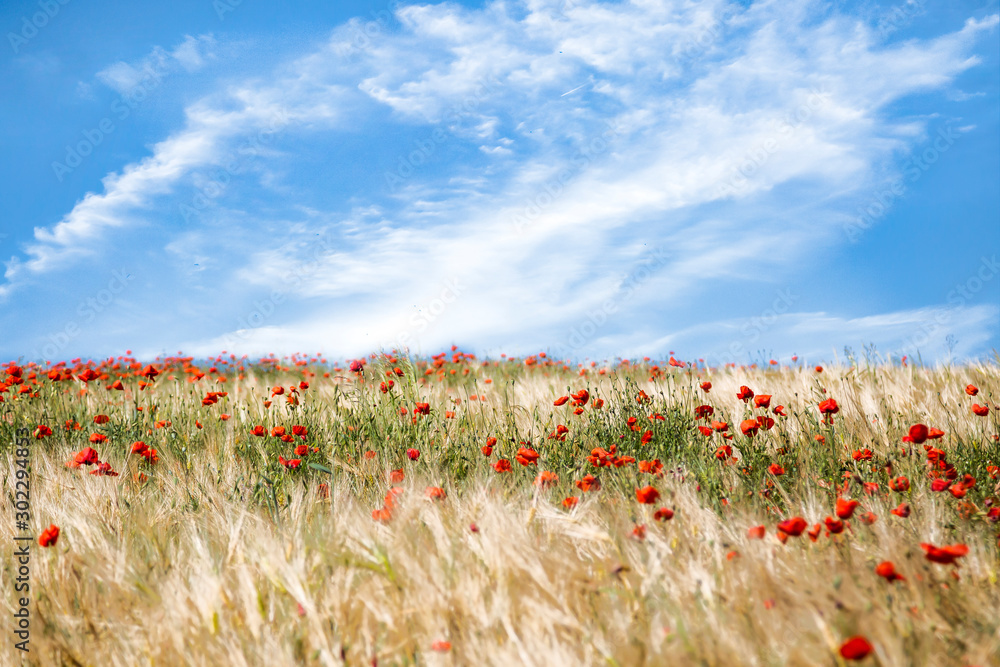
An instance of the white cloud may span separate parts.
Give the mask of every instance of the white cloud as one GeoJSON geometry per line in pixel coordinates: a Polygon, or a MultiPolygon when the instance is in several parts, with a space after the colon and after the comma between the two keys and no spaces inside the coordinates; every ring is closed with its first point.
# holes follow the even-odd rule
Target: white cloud
{"type": "MultiPolygon", "coordinates": [[[[758,269],[765,277],[788,270],[814,250],[836,241],[853,199],[893,173],[892,160],[925,132],[928,119],[893,119],[889,105],[911,94],[946,89],[958,74],[978,64],[973,51],[979,34],[997,26],[995,15],[932,39],[884,45],[874,26],[829,11],[824,3],[775,0],[750,5],[639,0],[622,3],[529,1],[520,6],[496,2],[477,10],[446,4],[403,7],[398,14],[402,32],[380,34],[346,60],[341,52],[350,28],[336,30],[328,45],[277,69],[271,80],[253,78],[187,108],[187,127],[154,147],[153,155],[105,179],[105,194],[90,194],[53,228],[37,230],[27,258],[8,264],[8,281],[44,272],[82,252],[107,229],[137,223],[136,212],[222,155],[232,139],[284,108],[287,126],[326,145],[333,119],[367,111],[360,99],[389,107],[398,122],[447,128],[449,140],[491,156],[488,169],[454,163],[444,175],[417,170],[391,198],[372,197],[350,205],[379,206],[376,222],[325,210],[299,217],[303,228],[254,253],[233,272],[238,283],[265,293],[280,283],[288,300],[325,306],[276,312],[235,342],[250,349],[314,349],[332,341],[346,353],[394,343],[404,331],[426,348],[449,338],[480,341],[483,346],[509,341],[550,343],[609,298],[622,301],[617,325],[635,318],[644,341],[656,342],[671,308],[705,297],[704,287],[758,269]],[[622,299],[620,277],[644,263],[643,244],[670,250],[641,287],[622,299]],[[322,252],[306,278],[290,283],[286,276],[318,230],[338,240],[322,252]],[[414,308],[429,308],[450,280],[463,284],[462,294],[428,322],[414,308]]],[[[827,327],[885,332],[897,325],[855,318],[831,321],[813,312],[802,321],[785,319],[789,331],[803,334],[809,317],[827,327]]],[[[172,52],[151,54],[197,68],[207,56],[191,38],[172,52]]],[[[129,65],[104,72],[111,85],[128,86],[138,67],[129,65]]],[[[592,341],[632,342],[611,327],[592,341]]],[[[204,351],[225,337],[188,342],[192,351],[204,351]]],[[[260,214],[259,228],[273,221],[260,214]]]]}
{"type": "Polygon", "coordinates": [[[109,66],[98,72],[96,76],[98,80],[122,95],[128,96],[141,84],[157,81],[179,66],[188,72],[193,72],[201,68],[207,60],[214,57],[213,49],[215,41],[212,35],[202,35],[195,37],[188,35],[183,42],[170,51],[166,50],[159,46],[154,47],[149,54],[138,61],[131,63],[120,61],[109,66]]]}

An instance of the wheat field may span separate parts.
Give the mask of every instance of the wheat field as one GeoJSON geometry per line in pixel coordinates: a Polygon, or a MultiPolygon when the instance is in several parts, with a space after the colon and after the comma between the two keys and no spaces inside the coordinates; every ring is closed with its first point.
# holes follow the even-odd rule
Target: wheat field
{"type": "MultiPolygon", "coordinates": [[[[426,360],[381,353],[343,367],[313,355],[257,361],[223,356],[200,363],[184,356],[143,363],[126,356],[100,363],[3,367],[3,539],[30,534],[30,651],[4,647],[4,664],[73,665],[1000,665],[998,495],[1000,374],[995,363],[930,368],[861,362],[820,369],[793,364],[709,369],[692,364],[638,361],[581,367],[541,356],[484,361],[455,350],[426,360]],[[30,471],[30,527],[17,531],[15,487],[19,468],[30,471]],[[27,446],[15,445],[19,430],[30,433],[27,446]]],[[[7,557],[1,570],[8,619],[16,611],[16,562],[7,557]]]]}

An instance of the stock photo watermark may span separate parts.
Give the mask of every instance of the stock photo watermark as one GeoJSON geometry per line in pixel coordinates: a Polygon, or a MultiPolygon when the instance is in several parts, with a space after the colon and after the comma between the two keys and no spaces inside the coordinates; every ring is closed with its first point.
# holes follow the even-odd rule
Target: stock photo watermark
{"type": "Polygon", "coordinates": [[[896,200],[902,198],[907,192],[907,180],[911,183],[918,181],[955,143],[961,135],[952,127],[939,129],[935,138],[928,146],[904,162],[901,169],[903,176],[895,180],[885,189],[875,194],[869,202],[859,207],[857,211],[858,216],[843,228],[850,243],[856,243],[866,231],[875,225],[877,221],[885,215],[896,200]]]}
{"type": "Polygon", "coordinates": [[[26,45],[60,13],[61,7],[67,5],[71,0],[39,0],[38,4],[39,10],[30,16],[23,16],[19,32],[8,31],[7,37],[14,54],[19,54],[21,48],[26,45]]]}
{"type": "Polygon", "coordinates": [[[812,91],[806,101],[779,121],[776,130],[776,134],[769,137],[759,145],[747,152],[739,165],[733,168],[733,172],[727,181],[719,185],[717,197],[726,197],[736,194],[747,187],[751,179],[782,147],[813,115],[827,103],[830,93],[821,89],[812,91]]]}
{"type": "Polygon", "coordinates": [[[666,264],[670,257],[663,248],[656,248],[648,253],[631,272],[622,277],[614,293],[606,299],[595,309],[589,310],[584,321],[572,327],[567,336],[567,343],[572,350],[576,351],[586,345],[611,318],[619,309],[621,305],[631,299],[635,292],[655,274],[656,270],[666,264]]]}
{"type": "Polygon", "coordinates": [[[609,150],[615,138],[620,136],[621,128],[613,125],[609,122],[606,130],[579,149],[570,160],[573,168],[564,167],[551,179],[543,184],[540,190],[530,197],[527,204],[513,214],[510,223],[516,233],[520,235],[542,215],[544,211],[562,195],[568,183],[595,159],[609,150]]]}
{"type": "Polygon", "coordinates": [[[962,312],[967,306],[1000,272],[1000,265],[996,255],[980,257],[980,263],[969,277],[964,282],[958,283],[946,294],[946,301],[950,307],[938,310],[933,317],[925,321],[897,350],[897,356],[918,354],[921,348],[931,343],[935,336],[945,332],[956,316],[962,312]]]}
{"type": "Polygon", "coordinates": [[[116,299],[134,279],[133,275],[128,273],[123,267],[112,271],[110,279],[105,287],[80,302],[75,310],[76,318],[68,321],[56,332],[48,334],[45,338],[45,342],[40,349],[36,348],[32,351],[33,358],[53,359],[84,331],[82,325],[91,324],[112,305],[116,299]]]}
{"type": "MultiPolygon", "coordinates": [[[[449,140],[452,135],[439,125],[426,138],[414,140],[414,149],[407,154],[399,156],[395,170],[384,172],[384,180],[390,192],[396,192],[435,152],[439,146],[449,140]]],[[[478,81],[473,93],[449,108],[442,117],[442,121],[449,125],[453,125],[475,112],[487,96],[494,92],[501,82],[496,77],[490,76],[478,81]]]]}
{"type": "Polygon", "coordinates": [[[111,115],[106,116],[99,121],[96,126],[82,131],[83,138],[72,145],[65,145],[66,152],[63,162],[53,161],[52,168],[56,179],[60,182],[82,164],[85,158],[92,154],[97,147],[102,144],[106,137],[117,129],[112,115],[120,122],[126,120],[156,87],[160,85],[168,69],[161,61],[157,67],[148,61],[142,71],[142,79],[126,93],[114,100],[110,106],[111,115]]]}
{"type": "Polygon", "coordinates": [[[777,291],[775,297],[769,307],[764,309],[760,314],[745,321],[739,328],[741,336],[740,340],[733,340],[718,357],[721,364],[734,363],[744,354],[750,351],[749,347],[758,342],[777,322],[782,315],[787,314],[792,306],[799,300],[800,296],[787,289],[777,291]]]}
{"type": "Polygon", "coordinates": [[[213,201],[224,193],[235,177],[243,174],[247,168],[260,154],[261,150],[274,140],[274,136],[288,121],[288,114],[283,112],[271,117],[266,127],[261,129],[238,149],[231,158],[209,173],[202,184],[197,187],[195,193],[189,201],[178,204],[178,209],[185,222],[190,222],[191,218],[199,215],[211,205],[213,201]]]}

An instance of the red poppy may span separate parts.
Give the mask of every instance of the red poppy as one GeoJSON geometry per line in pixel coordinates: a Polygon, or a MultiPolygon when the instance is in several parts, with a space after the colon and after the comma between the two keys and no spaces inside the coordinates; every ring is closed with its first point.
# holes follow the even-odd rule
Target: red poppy
{"type": "Polygon", "coordinates": [[[93,417],[93,423],[98,424],[105,424],[109,422],[110,418],[106,415],[102,414],[99,414],[93,417]]]}
{"type": "Polygon", "coordinates": [[[38,543],[43,547],[48,547],[53,546],[57,543],[60,533],[60,528],[53,524],[50,524],[48,528],[44,529],[38,539],[38,543]]]}
{"type": "Polygon", "coordinates": [[[293,469],[298,468],[301,464],[301,459],[290,459],[286,460],[279,454],[279,463],[288,469],[293,469]]]}
{"type": "Polygon", "coordinates": [[[579,498],[575,496],[570,496],[565,498],[562,502],[562,506],[566,509],[571,509],[575,507],[579,502],[579,498]]]}
{"type": "Polygon", "coordinates": [[[443,500],[448,496],[442,487],[427,487],[426,492],[427,497],[433,500],[443,500]]]}
{"type": "Polygon", "coordinates": [[[53,435],[52,429],[46,425],[38,425],[34,432],[34,437],[40,440],[45,437],[53,435]]]}
{"type": "Polygon", "coordinates": [[[420,451],[414,448],[410,448],[406,450],[406,454],[409,459],[415,461],[419,459],[420,455],[420,451]]]}
{"type": "Polygon", "coordinates": [[[510,461],[504,459],[500,459],[491,465],[496,472],[500,473],[507,472],[511,472],[512,468],[510,461]]]}
{"type": "Polygon", "coordinates": [[[838,497],[836,501],[835,512],[839,519],[850,519],[852,516],[855,510],[860,504],[858,501],[852,499],[850,500],[846,500],[838,497]]]}
{"type": "Polygon", "coordinates": [[[252,429],[251,433],[255,436],[259,437],[263,437],[267,435],[266,428],[262,425],[257,425],[252,429]]]}
{"type": "Polygon", "coordinates": [[[815,370],[816,373],[822,373],[823,371],[823,367],[819,365],[817,365],[814,370],[815,370]]]}
{"type": "Polygon", "coordinates": [[[827,516],[824,520],[824,523],[828,531],[833,534],[839,534],[843,531],[845,526],[844,522],[831,516],[827,516]]]}
{"type": "Polygon", "coordinates": [[[820,533],[822,529],[822,524],[816,523],[813,527],[808,530],[807,533],[811,541],[816,542],[820,533]]]}
{"type": "Polygon", "coordinates": [[[674,511],[668,508],[663,507],[656,510],[653,516],[655,520],[660,521],[667,521],[673,518],[674,514],[674,511]]]}
{"type": "Polygon", "coordinates": [[[988,415],[989,411],[988,405],[972,404],[972,412],[978,416],[984,416],[988,415]]]}
{"type": "Polygon", "coordinates": [[[424,403],[418,402],[415,403],[414,414],[430,415],[430,407],[429,403],[424,403]]]}
{"type": "Polygon", "coordinates": [[[709,437],[713,434],[713,430],[709,427],[699,425],[697,428],[700,433],[705,437],[709,437]]]}
{"type": "Polygon", "coordinates": [[[902,518],[906,518],[910,516],[911,512],[911,508],[908,504],[904,502],[894,509],[890,510],[891,513],[902,518]]]}
{"type": "Polygon", "coordinates": [[[779,523],[777,528],[781,532],[789,536],[798,537],[805,531],[808,525],[804,518],[796,516],[779,523]]]}
{"type": "Polygon", "coordinates": [[[740,387],[740,391],[736,395],[737,398],[742,400],[746,403],[747,402],[754,397],[754,392],[748,387],[744,385],[740,387]]]}
{"type": "Polygon", "coordinates": [[[107,436],[99,433],[94,433],[89,436],[89,442],[96,444],[104,443],[107,439],[107,436]]]}
{"type": "Polygon", "coordinates": [[[405,475],[403,469],[395,469],[390,471],[388,478],[389,478],[390,483],[397,484],[403,482],[405,475]]]}
{"type": "Polygon", "coordinates": [[[927,426],[923,424],[916,424],[911,426],[908,433],[909,437],[909,442],[916,444],[923,444],[928,438],[929,430],[927,426]]]}
{"type": "Polygon", "coordinates": [[[930,561],[941,564],[954,564],[956,560],[968,554],[970,548],[965,544],[957,544],[938,547],[928,543],[921,543],[920,546],[926,551],[925,558],[930,561]]]}
{"type": "Polygon", "coordinates": [[[723,461],[727,459],[732,457],[733,453],[732,447],[729,445],[722,445],[717,448],[714,454],[715,458],[723,461]]]}
{"type": "Polygon", "coordinates": [[[307,427],[300,425],[294,425],[292,428],[292,434],[299,437],[303,439],[308,435],[308,431],[307,427]]]}
{"type": "Polygon", "coordinates": [[[533,465],[537,465],[537,461],[539,457],[539,453],[530,448],[520,447],[517,452],[515,457],[518,463],[524,466],[533,465]]]}
{"type": "Polygon", "coordinates": [[[889,488],[894,491],[899,492],[906,492],[910,487],[910,483],[907,477],[903,476],[899,476],[889,481],[889,488]]]}
{"type": "Polygon", "coordinates": [[[644,504],[653,504],[660,498],[660,494],[653,486],[647,486],[640,489],[636,489],[636,497],[638,502],[644,504]]]}
{"type": "Polygon", "coordinates": [[[558,483],[558,476],[556,473],[549,471],[541,471],[534,481],[534,484],[544,489],[549,488],[557,483],[558,483]]]}
{"type": "Polygon", "coordinates": [[[768,470],[772,475],[777,476],[781,476],[785,474],[785,469],[776,463],[772,463],[768,468],[768,470]]]}
{"type": "Polygon", "coordinates": [[[740,427],[741,432],[746,436],[752,438],[759,431],[759,425],[755,419],[746,419],[741,422],[740,427]]]}
{"type": "Polygon", "coordinates": [[[935,492],[942,492],[948,489],[950,483],[947,479],[939,478],[933,480],[931,486],[931,490],[935,492]]]}
{"type": "Polygon", "coordinates": [[[859,516],[860,521],[866,525],[871,525],[877,521],[877,515],[870,511],[864,513],[859,516]]]}
{"type": "Polygon", "coordinates": [[[88,446],[74,455],[73,463],[74,461],[77,466],[82,465],[92,465],[99,462],[98,454],[96,450],[88,446]]]}
{"type": "Polygon", "coordinates": [[[845,641],[841,646],[839,650],[842,657],[848,660],[861,660],[871,654],[874,648],[864,637],[858,636],[854,636],[845,641]]]}
{"type": "Polygon", "coordinates": [[[784,410],[785,410],[784,406],[783,405],[779,405],[772,409],[773,413],[778,415],[781,416],[787,417],[787,415],[784,410]]]}
{"type": "Polygon", "coordinates": [[[561,406],[569,402],[570,398],[569,396],[561,396],[554,401],[553,406],[561,406]]]}
{"type": "Polygon", "coordinates": [[[711,390],[712,386],[711,382],[706,381],[706,382],[701,382],[700,387],[703,391],[707,393],[711,390]]]}
{"type": "Polygon", "coordinates": [[[852,459],[856,461],[864,461],[871,460],[873,456],[873,452],[867,448],[863,450],[855,450],[852,454],[852,459]]]}
{"type": "Polygon", "coordinates": [[[756,407],[766,409],[770,406],[771,395],[758,395],[754,397],[754,403],[756,407]]]}
{"type": "Polygon", "coordinates": [[[150,364],[140,370],[139,375],[147,378],[151,380],[160,374],[160,371],[158,371],[150,364]]]}
{"type": "Polygon", "coordinates": [[[91,471],[90,474],[100,476],[111,476],[116,477],[120,474],[116,472],[108,462],[98,462],[96,469],[91,471]]]}
{"type": "Polygon", "coordinates": [[[830,398],[823,401],[818,404],[819,411],[824,415],[825,420],[829,420],[832,421],[832,415],[839,412],[839,407],[835,399],[830,398]]]}
{"type": "Polygon", "coordinates": [[[766,529],[764,525],[759,525],[748,529],[748,539],[763,539],[766,533],[766,529]]]}
{"type": "Polygon", "coordinates": [[[965,388],[965,393],[970,396],[975,396],[979,393],[979,389],[975,386],[969,383],[965,388]]]}
{"type": "Polygon", "coordinates": [[[905,577],[896,572],[894,564],[890,561],[884,561],[875,568],[875,573],[884,578],[891,583],[895,581],[905,581],[905,577]]]}
{"type": "Polygon", "coordinates": [[[599,479],[589,473],[580,480],[575,483],[580,490],[584,492],[595,491],[600,490],[601,486],[599,479]]]}
{"type": "Polygon", "coordinates": [[[706,420],[714,414],[714,407],[709,405],[700,405],[695,408],[694,414],[696,419],[706,419],[706,420]]]}
{"type": "Polygon", "coordinates": [[[765,430],[769,430],[773,427],[775,423],[773,419],[764,415],[759,415],[756,419],[758,425],[761,429],[765,430]]]}

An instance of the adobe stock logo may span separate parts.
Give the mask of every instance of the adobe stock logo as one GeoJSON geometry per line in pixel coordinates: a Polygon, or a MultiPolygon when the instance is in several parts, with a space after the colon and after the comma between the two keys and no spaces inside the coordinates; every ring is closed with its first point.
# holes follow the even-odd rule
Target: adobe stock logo
{"type": "Polygon", "coordinates": [[[15,55],[19,53],[21,48],[37,35],[41,29],[48,25],[49,21],[58,14],[62,6],[68,4],[70,0],[41,0],[37,3],[41,10],[33,14],[30,19],[26,16],[22,17],[21,30],[17,33],[8,31],[7,38],[15,55]]]}

